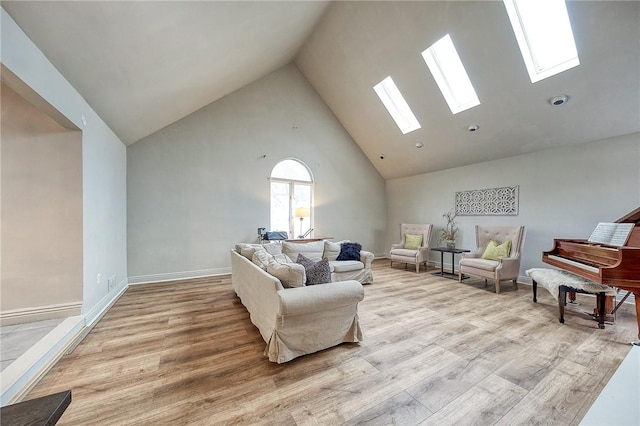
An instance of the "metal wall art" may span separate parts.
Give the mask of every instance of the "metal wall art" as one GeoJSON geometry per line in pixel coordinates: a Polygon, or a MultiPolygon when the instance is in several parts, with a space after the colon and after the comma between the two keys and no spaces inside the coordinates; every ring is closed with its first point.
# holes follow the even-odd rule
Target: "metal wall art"
{"type": "Polygon", "coordinates": [[[503,187],[477,190],[461,191],[455,193],[455,206],[456,214],[460,216],[489,215],[518,215],[518,198],[519,186],[514,186],[510,187],[503,187]]]}

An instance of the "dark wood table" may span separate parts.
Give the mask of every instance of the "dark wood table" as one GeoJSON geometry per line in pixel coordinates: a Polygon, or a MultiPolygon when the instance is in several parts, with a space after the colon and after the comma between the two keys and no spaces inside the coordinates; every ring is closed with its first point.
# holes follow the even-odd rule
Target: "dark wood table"
{"type": "Polygon", "coordinates": [[[71,402],[71,390],[65,391],[17,403],[0,408],[0,418],[3,426],[46,426],[55,425],[71,402]]]}
{"type": "MultiPolygon", "coordinates": [[[[439,272],[432,273],[432,275],[436,275],[441,276],[447,278],[456,279],[458,278],[455,272],[455,255],[462,253],[470,252],[469,249],[456,248],[440,247],[431,248],[431,250],[440,252],[441,260],[441,267],[439,272]],[[451,272],[444,272],[444,263],[443,261],[444,253],[451,253],[452,264],[452,268],[451,272]]],[[[463,280],[469,277],[463,275],[462,278],[463,280]]]]}

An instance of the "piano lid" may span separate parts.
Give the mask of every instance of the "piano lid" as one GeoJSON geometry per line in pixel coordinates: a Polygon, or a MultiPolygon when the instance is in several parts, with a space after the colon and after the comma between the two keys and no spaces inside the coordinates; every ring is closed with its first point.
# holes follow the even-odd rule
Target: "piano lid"
{"type": "Polygon", "coordinates": [[[636,224],[640,222],[640,207],[629,213],[623,217],[617,220],[616,223],[636,223],[636,224]]]}

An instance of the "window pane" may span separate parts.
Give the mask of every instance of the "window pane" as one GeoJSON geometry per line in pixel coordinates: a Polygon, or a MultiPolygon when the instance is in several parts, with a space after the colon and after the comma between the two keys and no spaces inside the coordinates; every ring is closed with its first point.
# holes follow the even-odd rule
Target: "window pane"
{"type": "Polygon", "coordinates": [[[271,174],[271,178],[278,178],[283,179],[304,181],[311,182],[312,180],[310,174],[308,170],[304,165],[297,161],[293,160],[283,160],[274,167],[271,174]]]}
{"type": "Polygon", "coordinates": [[[293,205],[295,221],[294,234],[297,236],[303,235],[310,229],[311,219],[311,186],[304,184],[294,184],[294,197],[293,205]]]}
{"type": "Polygon", "coordinates": [[[289,189],[290,187],[288,183],[272,182],[271,185],[271,216],[270,231],[285,231],[290,232],[289,189]]]}

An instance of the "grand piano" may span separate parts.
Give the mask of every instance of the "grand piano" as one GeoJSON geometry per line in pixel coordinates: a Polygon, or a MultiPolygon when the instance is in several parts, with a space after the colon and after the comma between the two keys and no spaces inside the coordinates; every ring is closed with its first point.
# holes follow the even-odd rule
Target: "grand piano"
{"type": "Polygon", "coordinates": [[[585,239],[554,239],[554,246],[552,250],[543,252],[542,261],[595,282],[632,292],[635,297],[635,306],[638,325],[638,336],[640,340],[640,207],[614,222],[616,223],[631,223],[633,226],[624,245],[619,246],[593,242],[585,239]]]}

